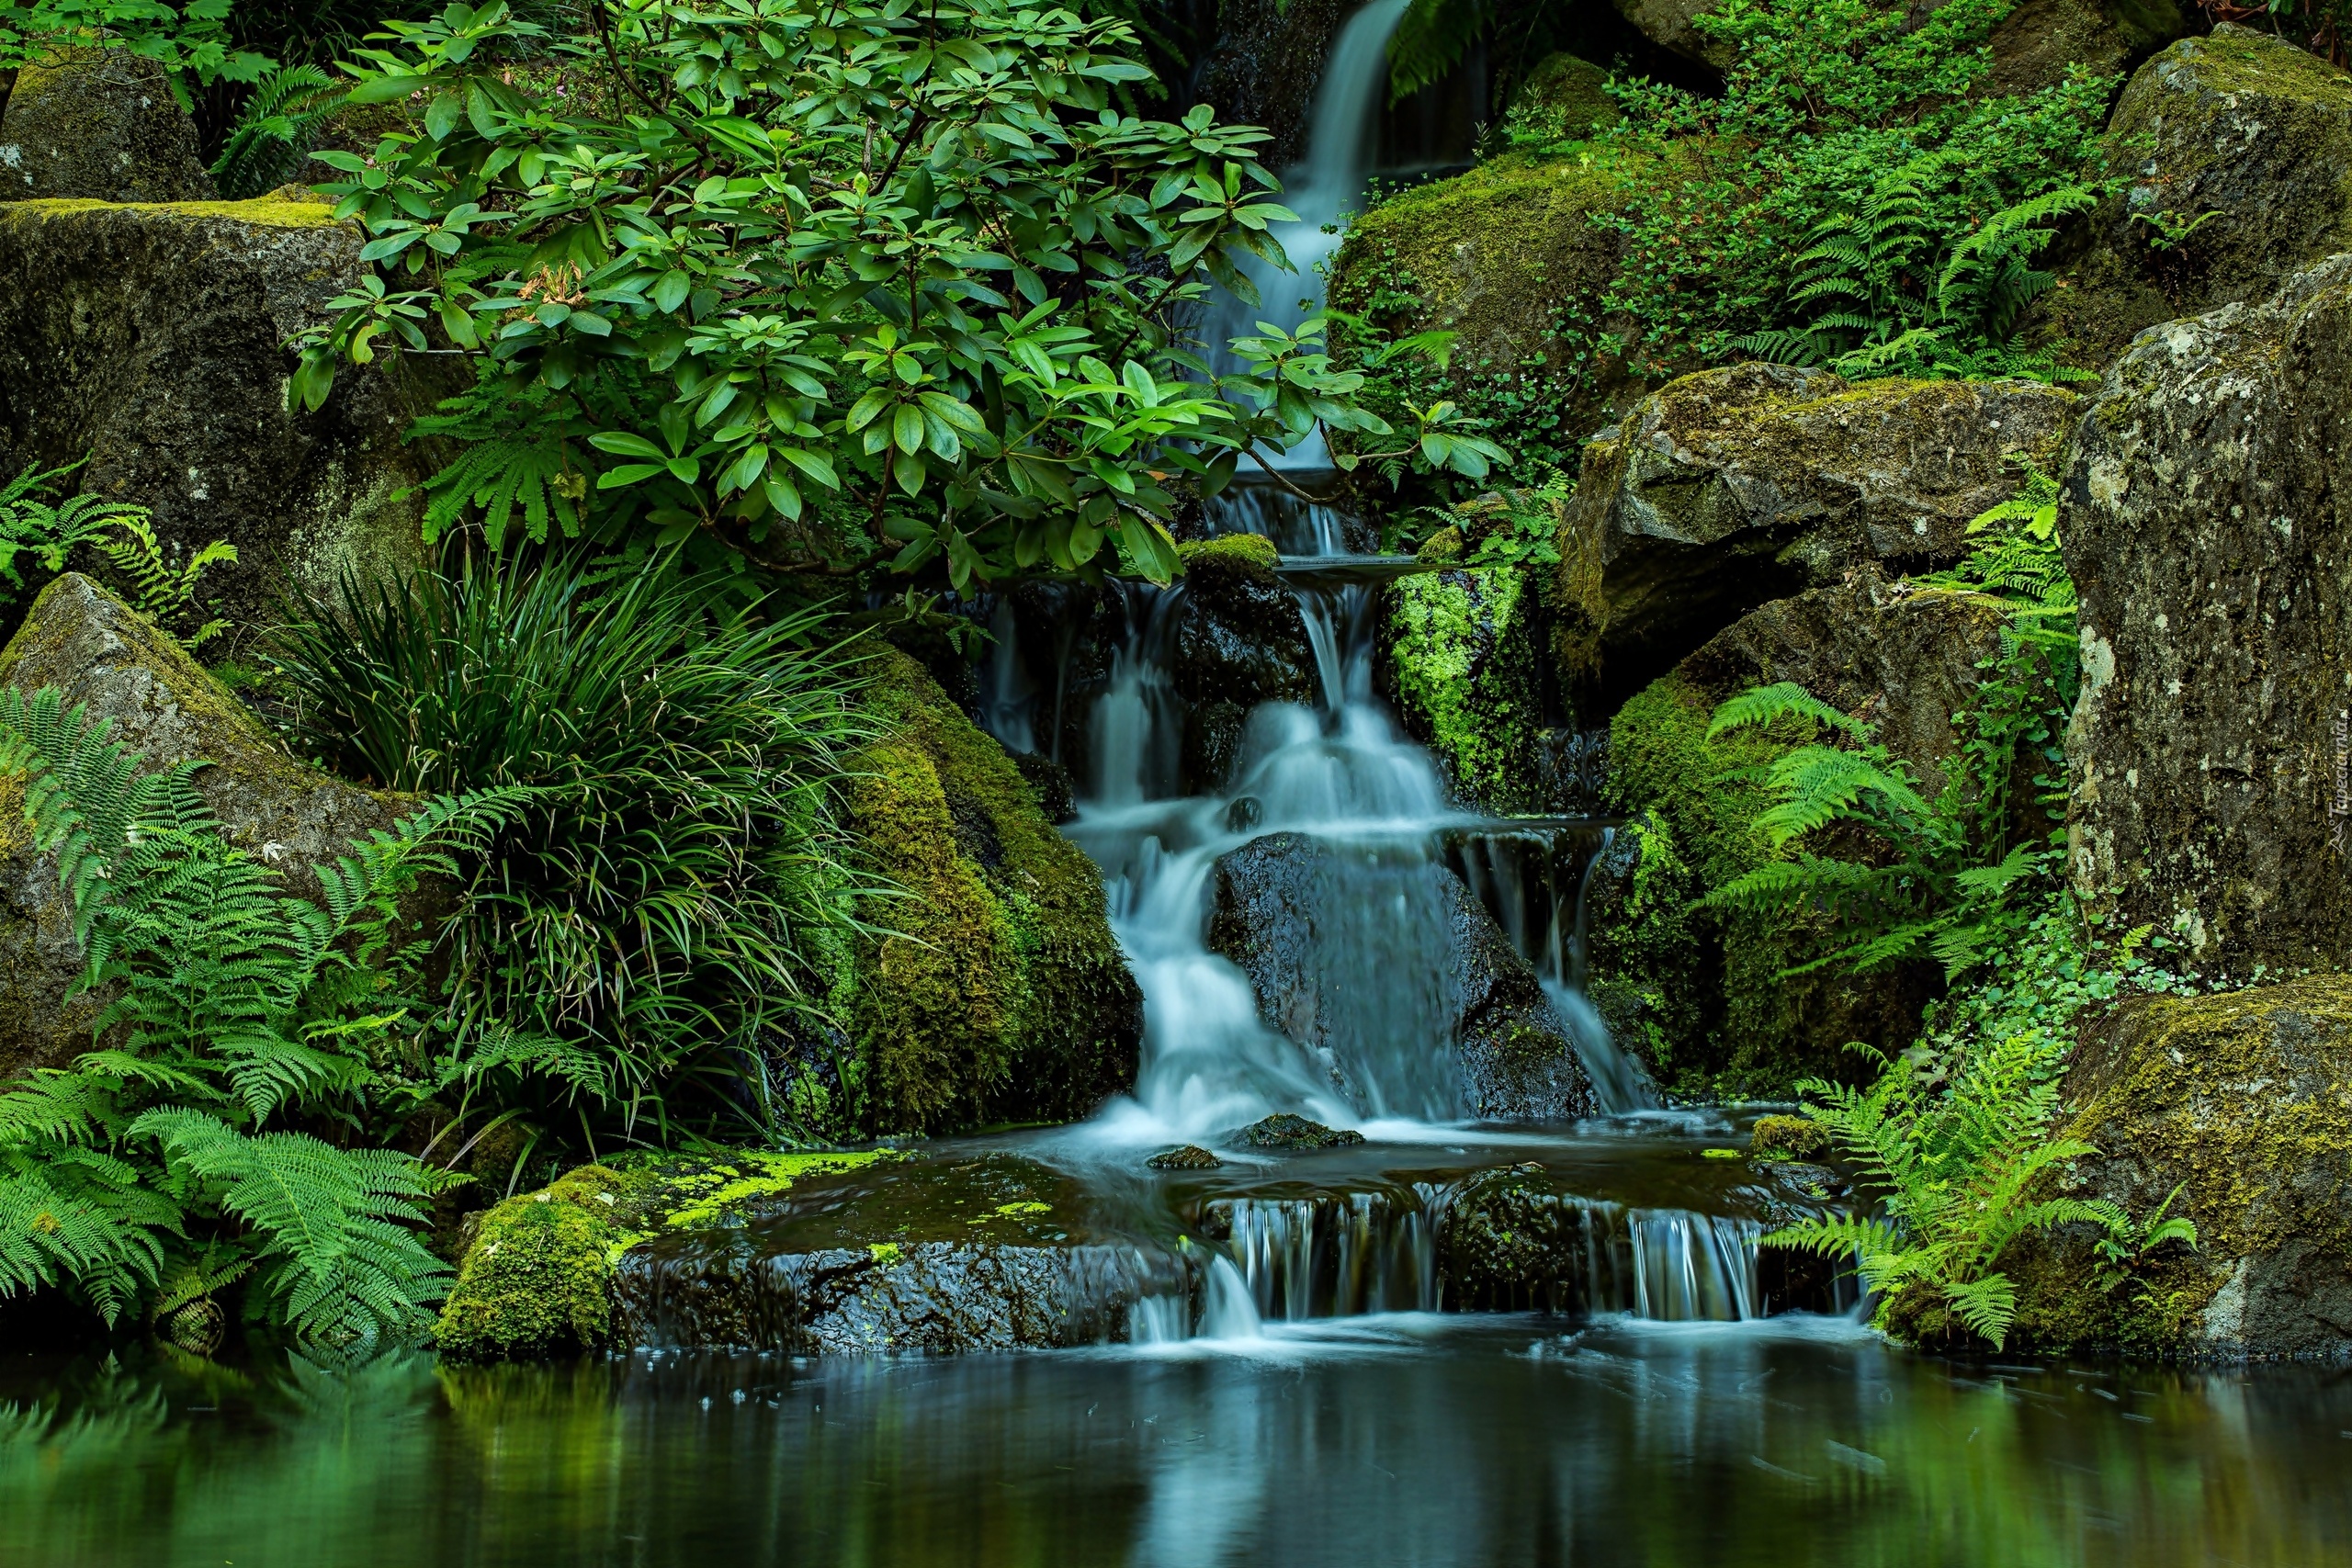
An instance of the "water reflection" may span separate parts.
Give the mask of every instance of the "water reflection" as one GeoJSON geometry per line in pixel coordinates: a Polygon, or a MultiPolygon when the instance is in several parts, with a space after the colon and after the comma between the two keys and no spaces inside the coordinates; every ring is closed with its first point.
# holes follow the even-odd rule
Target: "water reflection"
{"type": "Polygon", "coordinates": [[[20,1359],[0,1391],[0,1562],[51,1564],[794,1564],[1322,1563],[2111,1564],[2333,1562],[2352,1555],[2352,1502],[2340,1482],[2352,1442],[2352,1388],[2309,1367],[2209,1371],[2103,1366],[1984,1369],[1905,1357],[1824,1320],[1727,1326],[1602,1325],[1563,1335],[1555,1319],[1464,1320],[1407,1315],[1267,1328],[1268,1340],[1170,1356],[1072,1353],[922,1361],[673,1358],[543,1369],[444,1370],[417,1359],[341,1374],[299,1365],[243,1373],[158,1360],[61,1369],[20,1359]]]}

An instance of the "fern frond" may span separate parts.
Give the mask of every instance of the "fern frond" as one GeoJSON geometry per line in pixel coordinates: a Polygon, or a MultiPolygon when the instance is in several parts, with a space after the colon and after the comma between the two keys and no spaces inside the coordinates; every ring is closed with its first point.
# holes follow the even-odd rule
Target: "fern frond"
{"type": "Polygon", "coordinates": [[[1865,739],[1874,734],[1870,725],[1816,698],[1797,682],[1781,682],[1748,690],[1720,704],[1709,724],[1707,738],[1713,740],[1736,728],[1765,726],[1783,717],[1802,718],[1865,739]]]}

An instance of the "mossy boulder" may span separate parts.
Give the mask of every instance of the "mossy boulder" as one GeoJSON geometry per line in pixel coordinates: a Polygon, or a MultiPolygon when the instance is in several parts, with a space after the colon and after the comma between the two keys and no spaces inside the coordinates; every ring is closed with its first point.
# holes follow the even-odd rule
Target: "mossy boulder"
{"type": "Polygon", "coordinates": [[[2018,1289],[2018,1340],[2049,1349],[2098,1347],[2199,1357],[2352,1355],[2352,979],[2335,974],[2213,996],[2142,998],[2087,1025],[2064,1083],[2064,1121],[2057,1135],[2088,1142],[2099,1151],[2055,1170],[2050,1191],[2114,1202],[2143,1224],[2162,1208],[2195,1222],[2197,1246],[2170,1242],[2120,1269],[2097,1255],[2090,1226],[2074,1225],[2017,1246],[2001,1261],[2018,1289]]]}
{"type": "Polygon", "coordinates": [[[848,789],[848,822],[862,864],[905,891],[880,909],[877,922],[891,929],[858,942],[841,998],[870,1126],[878,1131],[942,1131],[989,1122],[1075,1119],[1133,1081],[1141,1031],[1141,996],[1109,929],[1101,882],[1093,864],[1045,818],[1038,797],[1001,747],[962,715],[918,663],[893,649],[878,655],[870,701],[884,732],[858,757],[848,789]]]}
{"type": "Polygon", "coordinates": [[[1532,70],[1512,98],[1514,113],[1565,139],[1581,139],[1597,135],[1623,119],[1623,113],[1604,91],[1611,73],[1606,68],[1563,50],[1547,56],[1532,70]]]}
{"type": "Polygon", "coordinates": [[[1572,1043],[1534,974],[1486,909],[1451,869],[1416,851],[1388,852],[1328,844],[1295,832],[1261,836],[1217,860],[1213,874],[1206,945],[1245,971],[1267,1025],[1298,1043],[1334,1087],[1370,1113],[1447,1119],[1464,1114],[1497,1120],[1561,1122],[1593,1113],[1593,1089],[1572,1043]]]}
{"type": "Polygon", "coordinates": [[[266,624],[280,584],[304,598],[326,600],[343,571],[379,572],[418,561],[420,502],[400,495],[435,470],[429,453],[402,445],[402,434],[448,389],[415,362],[345,368],[320,411],[289,410],[285,388],[297,361],[284,344],[369,270],[357,261],[364,236],[314,201],[268,199],[121,206],[79,199],[0,203],[0,474],[89,461],[73,478],[83,491],[150,508],[168,560],[178,563],[217,538],[237,546],[239,560],[209,572],[204,590],[240,627],[266,624]]]}
{"type": "Polygon", "coordinates": [[[1183,573],[1177,597],[1166,611],[1173,619],[1170,661],[1175,695],[1184,704],[1182,781],[1192,793],[1214,791],[1226,784],[1239,755],[1247,714],[1262,702],[1315,703],[1319,691],[1316,658],[1298,598],[1277,575],[1281,558],[1272,540],[1255,534],[1225,534],[1180,546],[1183,573]]]}
{"type": "Polygon", "coordinates": [[[2062,520],[2066,562],[2080,595],[2083,688],[2066,739],[2072,776],[2067,823],[2074,888],[2120,931],[2145,923],[2174,938],[2199,970],[2240,977],[2341,965],[2352,949],[2352,794],[2346,783],[2352,735],[2352,254],[2302,273],[2261,306],[2234,305],[2145,333],[2108,377],[2086,413],[2065,474],[2062,520]]]}
{"type": "Polygon", "coordinates": [[[1331,303],[1396,335],[1435,330],[1455,333],[1450,363],[1455,379],[1501,378],[1543,383],[1549,404],[1544,413],[1574,439],[1638,395],[1645,384],[1627,370],[1618,345],[1635,339],[1633,324],[1607,309],[1603,298],[1622,269],[1624,240],[1605,220],[1626,209],[1640,189],[1671,175],[1663,157],[1595,141],[1543,161],[1518,152],[1490,160],[1458,176],[1417,186],[1382,201],[1349,224],[1328,289],[1331,303]]]}
{"type": "Polygon", "coordinates": [[[2060,254],[2060,286],[2036,304],[2027,324],[2030,338],[2058,347],[2069,362],[2098,369],[2113,364],[2138,333],[2161,322],[2229,303],[2263,300],[2291,276],[2352,246],[2352,76],[2283,38],[2226,22],[2204,37],[2180,39],[2137,69],[2119,101],[2107,135],[2109,156],[2132,182],[2079,225],[2060,254]]]}
{"type": "Polygon", "coordinates": [[[1606,712],[1758,604],[1838,581],[1865,564],[1904,570],[1954,563],[1967,551],[1967,523],[2018,488],[2018,458],[2054,467],[2081,400],[2069,391],[2035,382],[1880,380],[1850,384],[1827,372],[1754,363],[1686,375],[1643,400],[1615,431],[1587,446],[1575,498],[1564,524],[1552,598],[1562,682],[1578,710],[1606,712]]]}
{"type": "Polygon", "coordinates": [[[797,1180],[790,1192],[756,1201],[734,1224],[665,1225],[619,1256],[613,1282],[616,1337],[633,1346],[755,1348],[796,1354],[931,1353],[1091,1345],[1126,1339],[1136,1304],[1148,1296],[1178,1297],[1188,1286],[1176,1257],[1095,1225],[1086,1192],[1070,1177],[1013,1154],[961,1152],[934,1158],[884,1162],[797,1180]]]}
{"type": "Polygon", "coordinates": [[[1820,1125],[1806,1117],[1789,1115],[1770,1115],[1759,1118],[1750,1132],[1750,1153],[1758,1159],[1780,1162],[1804,1162],[1819,1160],[1830,1152],[1828,1139],[1820,1125]]]}
{"type": "Polygon", "coordinates": [[[1544,810],[1555,792],[1544,771],[1544,679],[1548,650],[1537,594],[1526,570],[1508,565],[1413,574],[1398,579],[1385,592],[1385,682],[1406,729],[1431,749],[1459,796],[1489,811],[1544,810]]]}
{"type": "Polygon", "coordinates": [[[209,201],[218,194],[199,157],[198,131],[175,97],[168,73],[159,62],[120,49],[73,51],[21,68],[0,109],[0,202],[62,197],[122,202],[209,201]]]}
{"type": "Polygon", "coordinates": [[[1984,86],[1990,93],[2022,96],[2060,85],[2075,69],[2101,76],[2119,75],[2191,30],[2192,16],[2177,0],[2023,0],[1996,26],[1987,42],[1993,66],[1984,86]]]}
{"type": "Polygon", "coordinates": [[[614,1295],[616,1264],[628,1247],[660,1235],[741,1225],[748,1215],[810,1177],[862,1169],[891,1156],[876,1152],[844,1154],[744,1151],[715,1156],[687,1156],[621,1170],[596,1164],[575,1169],[543,1190],[509,1199],[474,1218],[458,1277],[438,1320],[434,1341],[443,1356],[460,1360],[527,1359],[607,1349],[616,1343],[614,1295]]]}
{"type": "Polygon", "coordinates": [[[1958,748],[1951,718],[1972,701],[1979,661],[1997,654],[2003,617],[1996,609],[1954,594],[1907,592],[1864,567],[1849,581],[1758,607],[1629,700],[1611,721],[1606,794],[1612,807],[1632,819],[1624,833],[1633,852],[1592,878],[1588,899],[1592,998],[1619,1042],[1645,1058],[1659,1085],[1689,1099],[1784,1093],[1800,1077],[1851,1071],[1841,1047],[1854,1040],[1898,1049],[1915,1034],[1921,1010],[1940,987],[1932,965],[1862,978],[1823,971],[1784,977],[1781,971],[1814,955],[1815,921],[1691,908],[1695,900],[1765,863],[1774,852],[1750,825],[1769,803],[1757,771],[1807,735],[1792,725],[1707,738],[1713,713],[1723,701],[1756,685],[1791,680],[1846,711],[1871,714],[1889,745],[1933,792],[1958,748]]]}
{"type": "MultiPolygon", "coordinates": [[[[103,587],[70,572],[45,587],[0,658],[0,682],[28,693],[54,685],[69,706],[84,704],[92,718],[111,720],[115,738],[129,744],[152,770],[201,758],[212,764],[195,774],[194,787],[223,824],[230,840],[285,876],[288,892],[316,899],[322,892],[311,867],[345,852],[351,842],[390,826],[423,804],[416,797],[357,787],[303,764],[176,643],[103,587]]],[[[64,998],[83,962],[52,856],[34,853],[22,818],[21,780],[0,786],[0,824],[6,824],[0,862],[0,1077],[62,1062],[87,1047],[96,998],[64,998]]]]}

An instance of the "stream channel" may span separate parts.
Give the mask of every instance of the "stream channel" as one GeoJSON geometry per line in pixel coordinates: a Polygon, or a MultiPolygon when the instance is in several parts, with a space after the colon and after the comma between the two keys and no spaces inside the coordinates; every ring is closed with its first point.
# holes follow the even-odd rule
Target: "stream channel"
{"type": "MultiPolygon", "coordinates": [[[[1089,625],[1111,644],[1080,722],[1067,691],[1072,628],[1022,627],[1001,604],[981,716],[1012,751],[1051,751],[1080,784],[1072,836],[1102,867],[1114,925],[1146,998],[1136,1087],[1078,1126],[931,1144],[889,1182],[935,1181],[943,1206],[977,1202],[1002,1168],[1057,1186],[1051,1219],[1030,1227],[1035,1291],[1009,1342],[1062,1348],[933,1358],[691,1348],[759,1343],[782,1231],[754,1234],[732,1257],[652,1244],[623,1265],[634,1353],[570,1365],[458,1368],[408,1355],[334,1371],[297,1360],[232,1370],[155,1346],[100,1360],[0,1356],[0,1564],[1759,1564],[2352,1563],[2352,1381],[2307,1368],[2187,1369],[2035,1359],[1954,1362],[1893,1349],[1869,1332],[1851,1285],[1755,1246],[1770,1224],[1832,1199],[1704,1153],[1744,1145],[1754,1111],[1666,1108],[1577,989],[1583,886],[1613,832],[1602,818],[1488,818],[1463,809],[1374,693],[1381,585],[1414,563],[1363,554],[1351,519],[1245,485],[1221,498],[1213,528],[1273,536],[1314,666],[1315,700],[1258,704],[1203,789],[1170,647],[1186,590],[1119,585],[1089,625]],[[1534,980],[1574,1066],[1498,1088],[1452,1037],[1463,1003],[1446,934],[1488,919],[1534,980]],[[1207,937],[1220,858],[1273,837],[1312,848],[1284,895],[1309,907],[1286,963],[1312,1023],[1275,1029],[1245,971],[1207,937]],[[1475,1216],[1488,1247],[1540,1231],[1547,1261],[1532,1274],[1464,1272],[1456,1257],[1475,1216]],[[1253,1148],[1238,1132],[1280,1112],[1362,1135],[1340,1147],[1253,1148]],[[1148,1156],[1187,1144],[1217,1150],[1214,1168],[1149,1169],[1148,1156]]],[[[1363,186],[1386,40],[1405,0],[1374,0],[1340,29],[1315,107],[1308,164],[1287,181],[1302,221],[1283,237],[1308,276],[1363,186]]],[[[1301,318],[1295,281],[1266,275],[1264,306],[1218,317],[1219,333],[1301,318]]],[[[849,1213],[869,1193],[847,1178],[808,1201],[849,1213]]]]}

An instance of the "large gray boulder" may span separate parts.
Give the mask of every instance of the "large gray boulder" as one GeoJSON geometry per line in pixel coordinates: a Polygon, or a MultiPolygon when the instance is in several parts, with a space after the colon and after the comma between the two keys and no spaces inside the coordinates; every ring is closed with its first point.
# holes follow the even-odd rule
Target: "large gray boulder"
{"type": "Polygon", "coordinates": [[[2051,1349],[2096,1346],[2203,1358],[2352,1354],[2352,982],[2338,974],[2211,996],[2143,998],[2088,1025],[2064,1080],[2064,1136],[2088,1142],[2098,1151],[2056,1169],[2052,1191],[2114,1202],[2143,1223],[2165,1205],[2195,1222],[2197,1247],[2170,1242],[2122,1270],[2111,1269],[2095,1254],[2090,1226],[2074,1226],[2016,1247],[2002,1263],[2018,1287],[2018,1338],[2051,1349]]]}
{"type": "Polygon", "coordinates": [[[235,544],[241,558],[206,577],[224,613],[243,627],[268,619],[279,582],[313,600],[332,594],[339,572],[396,570],[420,558],[419,502],[401,495],[434,470],[427,454],[401,439],[439,393],[413,365],[344,368],[326,404],[314,413],[287,408],[287,384],[296,360],[285,344],[362,276],[360,233],[322,205],[270,197],[248,202],[123,207],[85,200],[0,204],[0,474],[90,460],[74,478],[82,490],[149,507],[168,558],[179,561],[216,538],[235,544]]]}
{"type": "Polygon", "coordinates": [[[2143,65],[2128,84],[2110,121],[2107,147],[2132,184],[2090,216],[2062,255],[2062,286],[2038,301],[2027,331],[2061,349],[2071,362],[2100,369],[2113,363],[2139,332],[2163,321],[2230,303],[2264,300],[2290,276],[2352,246],[2352,76],[2286,39],[2235,24],[2222,24],[2206,37],[2181,39],[2143,65]],[[2180,244],[2165,243],[2165,229],[2183,230],[2195,226],[2180,244]]]}
{"type": "Polygon", "coordinates": [[[2352,953],[2352,256],[2338,256],[2296,278],[2262,306],[2235,305],[2146,333],[2109,375],[2086,415],[2066,473],[2063,526],[2066,560],[2081,597],[2082,694],[2070,728],[2069,854],[2075,891],[2120,931],[2145,923],[2179,940],[2189,962],[2215,975],[2340,967],[2352,953]]]}
{"type": "Polygon", "coordinates": [[[1416,850],[1333,846],[1295,832],[1263,836],[1221,858],[1215,868],[1207,945],[1248,974],[1267,1024],[1310,1050],[1340,1089],[1373,1113],[1553,1122],[1591,1114],[1592,1087],[1571,1040],[1532,971],[1454,873],[1416,850]]]}
{"type": "MultiPolygon", "coordinates": [[[[0,682],[27,692],[56,686],[69,707],[82,704],[154,769],[199,759],[212,762],[195,776],[194,786],[224,826],[229,840],[283,874],[288,892],[315,899],[322,894],[311,866],[340,854],[371,830],[388,828],[422,804],[417,798],[346,784],[300,761],[180,647],[104,588],[71,572],[47,586],[0,657],[0,682]]],[[[65,996],[84,964],[53,855],[34,852],[23,819],[24,780],[0,780],[0,1080],[36,1066],[61,1065],[88,1047],[97,998],[65,996]]]]}
{"type": "Polygon", "coordinates": [[[1587,447],[1572,506],[1564,523],[1555,599],[1562,613],[1555,635],[1565,681],[1580,711],[1606,712],[1741,615],[1767,602],[1834,582],[1865,564],[1904,570],[1952,564],[1967,552],[1966,524],[2018,488],[2015,457],[2052,464],[2081,401],[2069,391],[2035,382],[1881,380],[1851,385],[1828,372],[1751,363],[1682,377],[1639,401],[1621,424],[1587,447]]]}
{"type": "Polygon", "coordinates": [[[174,96],[167,73],[158,62],[119,50],[84,51],[22,68],[6,96],[0,114],[0,201],[76,197],[121,202],[210,201],[218,194],[199,157],[197,130],[174,96]]]}

